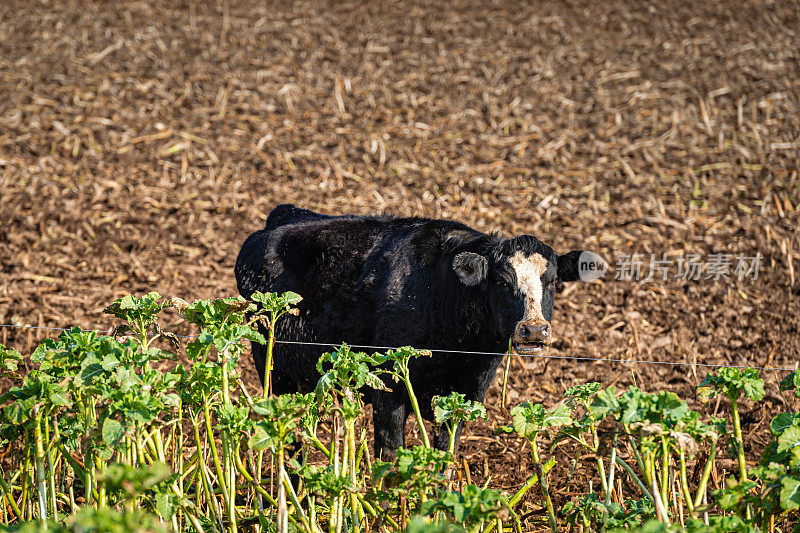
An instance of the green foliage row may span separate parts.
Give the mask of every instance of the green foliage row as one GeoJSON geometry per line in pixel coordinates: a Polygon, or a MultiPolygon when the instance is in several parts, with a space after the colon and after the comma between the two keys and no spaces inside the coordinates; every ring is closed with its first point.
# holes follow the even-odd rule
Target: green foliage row
{"type": "MultiPolygon", "coordinates": [[[[36,368],[20,377],[21,354],[0,346],[0,372],[18,383],[0,397],[0,446],[9,451],[0,469],[0,521],[17,531],[237,531],[241,529],[284,532],[398,531],[523,531],[520,503],[537,486],[549,528],[591,531],[631,530],[652,531],[766,531],[797,520],[800,503],[800,412],[779,413],[769,425],[774,438],[756,467],[747,469],[741,430],[738,402],[762,400],[765,387],[756,370],[727,368],[708,375],[698,390],[700,400],[728,399],[732,432],[726,419],[704,418],[671,392],[648,393],[633,387],[623,390],[592,383],[572,387],[554,409],[527,401],[511,409],[511,425],[496,428],[530,447],[535,473],[512,494],[456,480],[455,437],[459,425],[487,416],[484,406],[457,393],[432,399],[436,423],[450,435],[448,451],[433,450],[411,382],[409,360],[431,354],[408,347],[370,355],[343,345],[322,356],[317,365],[321,376],[314,393],[271,396],[269,382],[276,323],[302,300],[297,294],[255,294],[249,302],[239,297],[189,303],[152,293],[118,299],[105,310],[122,323],[108,336],[73,328],[41,343],[30,357],[36,368]],[[372,457],[362,418],[364,388],[385,389],[399,385],[407,390],[423,444],[399,451],[390,462],[372,457]],[[557,510],[552,502],[549,473],[555,464],[554,451],[562,445],[571,456],[570,471],[576,469],[579,456],[589,452],[599,484],[557,510]],[[251,397],[235,370],[249,340],[267,345],[267,373],[263,396],[251,397]],[[179,339],[159,326],[159,313],[170,306],[200,331],[178,358],[179,339]],[[709,490],[710,475],[721,454],[737,459],[738,473],[717,490],[709,490]],[[701,475],[690,478],[690,466],[701,475]]],[[[795,372],[780,384],[800,395],[800,379],[795,372]]]]}

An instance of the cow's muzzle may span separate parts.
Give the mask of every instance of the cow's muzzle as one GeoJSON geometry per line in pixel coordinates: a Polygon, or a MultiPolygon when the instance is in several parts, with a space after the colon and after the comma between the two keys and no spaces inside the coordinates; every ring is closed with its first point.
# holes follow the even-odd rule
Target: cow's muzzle
{"type": "Polygon", "coordinates": [[[551,337],[550,332],[550,323],[540,320],[533,321],[522,321],[518,323],[511,339],[511,347],[513,352],[522,355],[535,355],[543,352],[546,347],[550,342],[551,337]]]}

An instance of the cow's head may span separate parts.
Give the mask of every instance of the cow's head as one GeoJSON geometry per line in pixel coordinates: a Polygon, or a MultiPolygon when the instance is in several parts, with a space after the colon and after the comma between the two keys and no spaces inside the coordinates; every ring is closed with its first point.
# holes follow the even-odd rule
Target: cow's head
{"type": "MultiPolygon", "coordinates": [[[[555,293],[563,289],[563,283],[582,279],[579,261],[594,261],[601,266],[603,260],[594,253],[577,250],[561,255],[556,254],[553,249],[532,236],[525,235],[498,242],[487,255],[464,251],[455,255],[453,267],[461,282],[469,286],[484,285],[488,293],[494,324],[502,335],[510,338],[512,351],[524,355],[540,354],[551,341],[551,323],[555,293]]],[[[586,280],[595,279],[590,276],[582,276],[586,280]]]]}

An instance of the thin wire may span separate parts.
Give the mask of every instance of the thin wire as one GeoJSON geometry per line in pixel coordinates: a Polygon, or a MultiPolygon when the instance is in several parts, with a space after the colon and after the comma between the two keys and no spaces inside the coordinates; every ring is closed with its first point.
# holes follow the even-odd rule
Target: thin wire
{"type": "MultiPolygon", "coordinates": [[[[512,354],[521,357],[548,359],[586,361],[609,363],[648,364],[654,364],[680,366],[694,366],[708,368],[750,368],[767,371],[779,371],[792,372],[797,369],[776,367],[764,367],[741,365],[729,365],[702,363],[675,362],[655,360],[656,361],[607,358],[596,358],[581,356],[570,356],[523,354],[512,354]]],[[[499,356],[510,355],[506,353],[474,351],[437,349],[432,349],[428,351],[443,353],[454,353],[472,355],[482,355],[499,356]]],[[[274,343],[314,346],[338,347],[342,344],[284,340],[274,339],[274,343]]],[[[66,331],[73,328],[32,326],[26,325],[0,324],[0,328],[19,328],[66,331]]],[[[352,348],[383,350],[395,350],[399,347],[364,345],[347,344],[352,348]]],[[[103,330],[81,329],[82,332],[92,332],[103,333],[103,330]]],[[[197,338],[196,336],[186,335],[174,335],[179,338],[197,338]]]]}
{"type": "MultiPolygon", "coordinates": [[[[757,367],[742,365],[730,365],[698,363],[659,361],[637,360],[606,358],[596,358],[581,356],[568,356],[525,354],[512,354],[521,357],[525,357],[549,359],[565,359],[583,361],[606,362],[613,362],[637,364],[653,364],[693,366],[713,368],[753,368],[758,370],[779,371],[793,372],[796,369],[775,367],[757,367]]],[[[509,354],[505,353],[474,351],[455,350],[435,349],[431,349],[428,351],[446,353],[454,353],[472,355],[482,355],[503,356],[509,354]]],[[[338,344],[320,343],[310,342],[278,340],[276,338],[275,343],[323,346],[341,346],[338,344]]],[[[383,350],[396,350],[398,347],[393,347],[362,345],[347,345],[353,348],[359,348],[383,350]]]]}
{"type": "MultiPolygon", "coordinates": [[[[75,327],[47,327],[24,325],[4,324],[0,324],[0,328],[20,328],[33,329],[48,330],[67,331],[72,329],[75,327]]],[[[81,332],[86,332],[107,333],[112,332],[115,328],[109,328],[108,330],[88,329],[80,329],[81,332]]],[[[196,336],[188,335],[174,335],[178,338],[197,338],[196,336]]],[[[148,336],[156,336],[160,334],[148,334],[148,336]]]]}

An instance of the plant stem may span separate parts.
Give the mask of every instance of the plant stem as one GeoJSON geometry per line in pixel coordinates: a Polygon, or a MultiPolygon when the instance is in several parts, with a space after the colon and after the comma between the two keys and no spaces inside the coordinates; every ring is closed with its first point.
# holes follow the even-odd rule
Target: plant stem
{"type": "Polygon", "coordinates": [[[593,440],[593,448],[589,448],[582,438],[579,442],[592,451],[595,455],[596,462],[598,467],[598,472],[604,493],[608,493],[609,489],[602,456],[598,453],[600,444],[595,425],[593,423],[591,427],[591,432],[593,440]]]}
{"type": "Polygon", "coordinates": [[[604,483],[605,497],[605,505],[609,506],[611,502],[611,496],[614,485],[614,478],[617,452],[616,448],[618,436],[618,432],[615,424],[612,441],[612,445],[609,468],[608,481],[604,483]]]}
{"type": "Polygon", "coordinates": [[[552,533],[557,533],[557,524],[551,499],[549,493],[548,483],[545,475],[542,469],[539,458],[538,449],[534,435],[530,440],[530,441],[535,468],[545,501],[550,525],[552,533]]]}
{"type": "Polygon", "coordinates": [[[636,474],[630,465],[627,464],[627,463],[617,455],[616,459],[616,463],[620,465],[629,475],[636,483],[642,491],[645,496],[655,505],[655,500],[653,496],[650,491],[644,483],[636,474]]]}
{"type": "Polygon", "coordinates": [[[670,525],[668,515],[661,496],[661,492],[658,485],[658,478],[655,466],[655,453],[648,451],[646,451],[644,458],[648,467],[649,475],[647,476],[650,480],[657,516],[658,520],[666,525],[670,525]]]}
{"type": "Polygon", "coordinates": [[[212,427],[208,400],[204,398],[203,406],[204,418],[207,436],[213,461],[217,473],[219,485],[226,501],[229,493],[226,489],[225,476],[220,462],[212,427]]]}
{"type": "Polygon", "coordinates": [[[422,440],[425,447],[430,448],[430,443],[420,410],[419,405],[411,384],[409,370],[406,361],[403,367],[402,377],[409,397],[413,412],[414,412],[419,427],[422,440]]]}
{"type": "Polygon", "coordinates": [[[685,457],[685,451],[682,446],[679,453],[680,479],[681,489],[684,501],[691,517],[695,519],[694,508],[688,484],[685,457]]]}
{"type": "MultiPolygon", "coordinates": [[[[224,428],[221,432],[221,438],[223,450],[223,456],[224,472],[228,477],[226,481],[229,492],[225,496],[230,532],[237,533],[237,526],[235,514],[235,507],[236,485],[234,475],[234,470],[231,463],[231,448],[229,440],[229,431],[224,428]]],[[[225,349],[221,353],[222,379],[223,405],[228,406],[231,404],[230,398],[229,371],[229,355],[225,349]]],[[[224,486],[220,478],[220,482],[224,490],[224,486]]],[[[211,439],[213,443],[213,435],[211,439]]]]}
{"type": "MultiPolygon", "coordinates": [[[[205,460],[201,453],[202,447],[202,443],[199,431],[199,425],[194,416],[189,416],[193,426],[194,435],[197,448],[198,458],[198,465],[200,470],[202,486],[206,493],[206,497],[208,504],[211,508],[215,518],[218,522],[221,528],[224,530],[223,522],[217,508],[217,504],[212,491],[205,460]]],[[[200,490],[197,490],[198,508],[200,507],[199,502],[200,494],[200,490]]]]}
{"type": "Polygon", "coordinates": [[[288,533],[288,513],[286,501],[286,490],[283,483],[284,469],[284,453],[283,444],[282,442],[278,444],[277,452],[278,476],[279,481],[278,486],[278,504],[277,527],[278,533],[288,533]]]}
{"type": "Polygon", "coordinates": [[[39,517],[42,521],[47,520],[47,491],[44,460],[44,452],[42,430],[41,431],[42,419],[41,414],[38,407],[35,408],[34,423],[35,466],[37,480],[39,511],[39,517]]]}
{"type": "Polygon", "coordinates": [[[89,444],[86,451],[84,472],[85,476],[84,480],[85,494],[85,501],[87,505],[92,505],[93,481],[94,477],[93,472],[94,468],[93,451],[91,444],[89,444]]]}
{"type": "Polygon", "coordinates": [[[271,395],[271,377],[273,356],[273,352],[275,336],[275,328],[277,320],[280,315],[270,317],[268,329],[268,333],[267,354],[264,373],[264,384],[262,394],[265,398],[271,395]]]}
{"type": "MultiPolygon", "coordinates": [[[[514,511],[509,501],[506,500],[505,497],[501,496],[500,499],[502,503],[506,506],[513,520],[514,525],[517,529],[518,533],[522,533],[521,523],[519,515],[514,511]]],[[[489,524],[481,533],[491,533],[494,529],[497,524],[499,527],[498,531],[501,533],[503,532],[502,521],[500,519],[499,523],[495,522],[489,524]]],[[[498,513],[498,520],[500,517],[498,513]]],[[[536,477],[535,475],[532,477],[536,477]]]]}
{"type": "Polygon", "coordinates": [[[527,491],[537,483],[539,478],[538,474],[534,474],[528,478],[513,496],[509,500],[509,507],[513,509],[527,492],[527,491]]]}
{"type": "MultiPolygon", "coordinates": [[[[741,483],[748,480],[744,449],[743,439],[741,431],[741,426],[737,400],[730,398],[733,418],[736,449],[741,483]]],[[[745,510],[745,515],[748,522],[752,517],[751,506],[748,504],[745,510]]]]}
{"type": "Polygon", "coordinates": [[[301,523],[307,532],[314,533],[319,529],[313,526],[315,524],[310,523],[304,512],[296,494],[295,493],[288,475],[286,471],[284,470],[282,479],[283,485],[296,510],[298,513],[301,523]]]}
{"type": "Polygon", "coordinates": [[[330,460],[332,452],[322,443],[316,435],[307,434],[307,437],[314,446],[316,448],[321,452],[322,452],[325,457],[330,460]]]}
{"type": "Polygon", "coordinates": [[[223,451],[223,456],[224,472],[227,476],[226,485],[229,491],[225,499],[227,504],[226,509],[229,522],[229,528],[232,533],[236,533],[237,529],[235,509],[236,485],[234,475],[234,470],[231,463],[231,457],[232,453],[227,430],[223,430],[221,436],[223,451]]]}
{"type": "Polygon", "coordinates": [[[15,500],[13,497],[11,489],[6,482],[5,477],[1,469],[0,470],[0,487],[2,487],[3,492],[5,499],[11,507],[12,511],[16,516],[18,521],[23,521],[22,513],[15,500]]]}
{"type": "Polygon", "coordinates": [[[241,459],[237,454],[234,458],[237,470],[253,488],[257,492],[263,497],[274,507],[278,508],[278,502],[262,487],[258,484],[256,482],[252,475],[248,472],[243,464],[242,465],[241,459]]]}
{"type": "Polygon", "coordinates": [[[734,431],[740,478],[741,482],[747,482],[747,473],[744,452],[743,440],[741,430],[740,418],[737,401],[735,399],[731,399],[731,407],[733,418],[734,431]]]}
{"type": "MultiPolygon", "coordinates": [[[[49,419],[45,425],[45,437],[48,442],[46,453],[48,479],[50,491],[51,510],[52,512],[53,520],[58,520],[57,504],[56,497],[55,471],[53,465],[53,440],[50,439],[49,419]]],[[[54,430],[53,439],[59,439],[57,424],[54,424],[54,430]]]]}
{"type": "MultiPolygon", "coordinates": [[[[346,434],[349,456],[349,464],[350,476],[353,486],[358,486],[356,466],[355,426],[355,419],[346,421],[346,434]]],[[[353,516],[358,518],[359,523],[364,520],[364,512],[359,503],[354,493],[351,493],[351,505],[353,513],[353,516]]]]}
{"type": "Polygon", "coordinates": [[[511,360],[512,356],[510,352],[511,350],[511,342],[509,339],[509,347],[508,352],[506,356],[506,362],[504,370],[502,385],[501,396],[501,408],[505,409],[506,405],[506,394],[507,382],[510,368],[511,360]]]}
{"type": "Polygon", "coordinates": [[[646,470],[646,466],[641,454],[640,450],[639,450],[627,424],[623,423],[623,427],[628,438],[629,443],[632,451],[637,461],[640,471],[644,473],[646,470]]]}
{"type": "Polygon", "coordinates": [[[661,483],[662,493],[662,501],[666,503],[669,501],[669,490],[670,484],[669,477],[669,473],[671,466],[671,455],[669,451],[668,443],[666,438],[663,434],[661,437],[662,475],[661,483]]]}
{"type": "MultiPolygon", "coordinates": [[[[332,464],[334,476],[339,476],[339,430],[338,417],[335,413],[332,422],[332,440],[333,440],[331,448],[332,452],[332,464]]],[[[328,529],[329,533],[334,533],[338,531],[338,497],[334,494],[329,505],[329,524],[328,529]]]]}
{"type": "MultiPolygon", "coordinates": [[[[635,472],[632,467],[628,465],[625,461],[618,456],[615,456],[615,463],[620,465],[641,490],[644,495],[655,505],[654,499],[647,486],[639,477],[635,472]]],[[[597,446],[592,447],[582,439],[578,439],[573,436],[570,436],[571,439],[582,445],[582,446],[596,455],[598,466],[598,470],[601,476],[600,478],[604,485],[608,482],[605,476],[605,470],[601,458],[597,453],[598,449],[597,446]]],[[[647,471],[643,466],[641,469],[647,480],[647,471]]],[[[595,435],[595,442],[597,442],[597,438],[595,435]]]]}
{"type": "Polygon", "coordinates": [[[694,503],[694,507],[698,507],[702,504],[710,474],[715,458],[717,446],[717,440],[712,440],[711,447],[708,458],[706,462],[702,473],[701,480],[696,493],[694,503]]]}
{"type": "MultiPolygon", "coordinates": [[[[177,482],[182,494],[184,491],[184,457],[183,453],[184,447],[184,433],[182,428],[183,416],[183,406],[181,401],[178,407],[178,420],[177,424],[173,425],[173,432],[177,427],[178,439],[178,443],[177,447],[173,447],[173,457],[177,454],[177,470],[180,475],[177,482]]],[[[193,516],[186,513],[185,509],[183,509],[184,515],[188,517],[193,516]]],[[[199,460],[199,449],[198,452],[198,462],[199,460]]],[[[175,462],[173,459],[173,466],[175,462]]]]}

